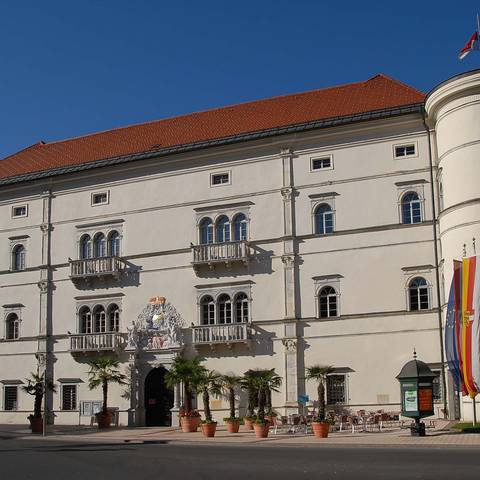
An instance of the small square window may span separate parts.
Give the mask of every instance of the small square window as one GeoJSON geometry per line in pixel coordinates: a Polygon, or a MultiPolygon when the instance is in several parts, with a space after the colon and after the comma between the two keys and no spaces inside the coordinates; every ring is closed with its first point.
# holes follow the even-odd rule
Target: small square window
{"type": "Polygon", "coordinates": [[[324,170],[333,169],[333,161],[331,156],[327,156],[327,157],[316,158],[312,158],[311,161],[311,171],[324,170]]]}
{"type": "Polygon", "coordinates": [[[4,410],[12,411],[18,409],[18,387],[16,386],[5,386],[4,389],[4,410]]]}
{"type": "Polygon", "coordinates": [[[108,192],[103,192],[93,193],[92,196],[92,206],[103,205],[108,204],[109,202],[109,192],[107,191],[108,192]]]}
{"type": "Polygon", "coordinates": [[[212,186],[225,185],[230,184],[230,173],[228,172],[221,172],[223,173],[213,174],[211,176],[211,184],[212,186]]]}
{"type": "Polygon", "coordinates": [[[27,217],[28,213],[28,206],[26,205],[18,205],[20,206],[16,206],[12,207],[12,218],[16,218],[27,217]]]}
{"type": "Polygon", "coordinates": [[[395,154],[395,158],[400,158],[410,156],[414,156],[416,155],[416,151],[415,144],[409,144],[407,145],[398,145],[394,147],[395,154]]]}

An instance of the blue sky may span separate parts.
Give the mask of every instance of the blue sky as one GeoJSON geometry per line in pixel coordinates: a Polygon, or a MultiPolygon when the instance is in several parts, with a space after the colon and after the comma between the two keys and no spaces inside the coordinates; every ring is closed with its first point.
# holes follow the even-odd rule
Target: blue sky
{"type": "Polygon", "coordinates": [[[234,103],[362,80],[381,72],[426,91],[453,74],[480,67],[480,54],[475,52],[460,63],[457,53],[475,29],[478,2],[464,0],[459,8],[446,1],[382,1],[246,0],[238,1],[84,0],[80,1],[30,0],[15,1],[0,0],[0,159],[39,140],[50,141],[234,103]]]}

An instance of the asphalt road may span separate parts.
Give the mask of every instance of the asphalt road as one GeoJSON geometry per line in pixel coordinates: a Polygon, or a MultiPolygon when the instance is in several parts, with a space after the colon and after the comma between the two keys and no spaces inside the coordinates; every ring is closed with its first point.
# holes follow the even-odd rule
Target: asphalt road
{"type": "Polygon", "coordinates": [[[12,480],[44,479],[89,480],[123,480],[204,479],[227,480],[241,479],[254,480],[258,479],[293,480],[301,478],[330,479],[381,479],[385,480],[436,479],[478,479],[480,472],[480,448],[380,448],[324,446],[305,447],[249,446],[226,446],[147,444],[98,444],[49,440],[24,440],[0,436],[0,466],[1,478],[12,480]]]}

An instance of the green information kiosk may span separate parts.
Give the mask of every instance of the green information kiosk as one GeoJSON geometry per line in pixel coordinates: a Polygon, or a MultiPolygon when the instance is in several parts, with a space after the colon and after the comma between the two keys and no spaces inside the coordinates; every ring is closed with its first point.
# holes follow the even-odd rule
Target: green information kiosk
{"type": "Polygon", "coordinates": [[[425,363],[416,359],[416,354],[414,351],[414,359],[405,364],[396,378],[399,380],[401,392],[402,416],[415,419],[415,423],[411,425],[411,434],[414,436],[425,436],[425,424],[419,419],[434,415],[433,394],[433,382],[435,375],[425,363]]]}

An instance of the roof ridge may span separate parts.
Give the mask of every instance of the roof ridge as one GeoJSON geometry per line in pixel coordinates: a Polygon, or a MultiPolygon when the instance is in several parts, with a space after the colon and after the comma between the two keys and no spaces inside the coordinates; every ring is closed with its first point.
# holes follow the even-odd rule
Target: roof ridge
{"type": "Polygon", "coordinates": [[[106,133],[124,130],[131,128],[145,126],[165,121],[184,118],[205,113],[214,112],[245,105],[257,103],[268,102],[290,97],[298,96],[302,96],[318,92],[350,87],[367,83],[370,80],[365,80],[361,81],[353,82],[333,86],[293,93],[285,94],[281,95],[225,105],[220,107],[214,107],[178,115],[169,116],[162,118],[145,122],[131,124],[75,136],[49,142],[37,142],[47,145],[52,145],[76,140],[87,137],[92,137],[106,133]]]}
{"type": "Polygon", "coordinates": [[[383,73],[378,73],[380,74],[376,74],[368,79],[365,83],[366,83],[375,79],[379,77],[393,82],[411,90],[413,90],[418,93],[425,96],[426,94],[427,93],[421,91],[410,85],[402,81],[392,77],[383,73]]]}
{"type": "Polygon", "coordinates": [[[42,140],[40,140],[36,142],[35,143],[21,149],[1,159],[0,158],[0,162],[4,160],[6,160],[30,149],[41,146],[47,144],[42,140]]]}

